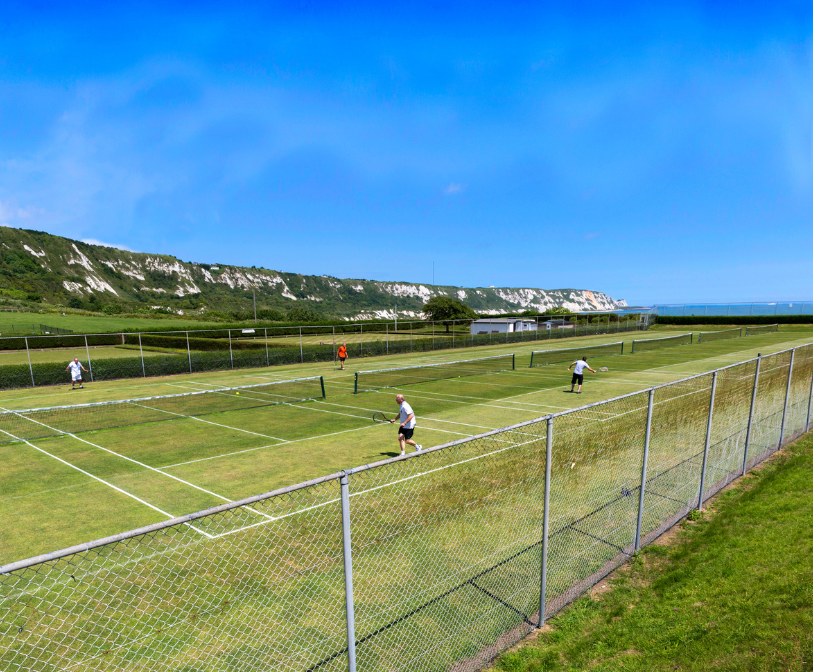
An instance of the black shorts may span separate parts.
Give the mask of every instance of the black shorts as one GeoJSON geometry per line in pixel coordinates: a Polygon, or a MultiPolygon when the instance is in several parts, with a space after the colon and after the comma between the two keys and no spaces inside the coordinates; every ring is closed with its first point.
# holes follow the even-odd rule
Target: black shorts
{"type": "Polygon", "coordinates": [[[572,385],[577,383],[581,386],[583,384],[584,374],[577,374],[573,373],[572,379],[571,383],[572,385]]]}
{"type": "Polygon", "coordinates": [[[414,428],[405,428],[399,426],[398,431],[399,436],[403,435],[405,440],[411,439],[414,432],[414,428]]]}
{"type": "Polygon", "coordinates": [[[346,358],[347,357],[339,357],[339,359],[341,362],[345,362],[346,358]]]}

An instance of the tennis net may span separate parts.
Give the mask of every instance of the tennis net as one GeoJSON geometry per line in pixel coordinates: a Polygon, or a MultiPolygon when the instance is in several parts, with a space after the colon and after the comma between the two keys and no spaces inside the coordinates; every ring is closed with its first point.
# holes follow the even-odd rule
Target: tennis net
{"type": "Polygon", "coordinates": [[[515,366],[514,354],[507,354],[482,358],[400,368],[356,372],[355,379],[354,393],[383,388],[400,386],[452,378],[513,370],[515,366]]]}
{"type": "Polygon", "coordinates": [[[702,343],[707,342],[726,339],[737,338],[742,336],[742,328],[734,328],[732,329],[699,333],[698,343],[702,343]]]}
{"type": "Polygon", "coordinates": [[[623,355],[623,342],[616,342],[614,343],[595,345],[587,345],[576,348],[561,349],[540,351],[534,351],[531,355],[530,367],[547,365],[565,362],[570,362],[583,357],[599,357],[617,355],[623,355]]]}
{"type": "Polygon", "coordinates": [[[679,335],[652,339],[641,339],[632,341],[632,355],[636,352],[640,352],[669,347],[692,344],[693,342],[693,333],[688,333],[679,335]]]}
{"type": "Polygon", "coordinates": [[[745,336],[755,335],[778,332],[779,324],[773,324],[771,325],[749,326],[746,327],[745,336]]]}
{"type": "Polygon", "coordinates": [[[85,432],[157,422],[199,417],[221,413],[254,409],[261,407],[325,397],[324,384],[321,376],[261,384],[124,400],[24,410],[3,410],[0,414],[0,443],[36,439],[65,434],[79,434],[85,432]]]}

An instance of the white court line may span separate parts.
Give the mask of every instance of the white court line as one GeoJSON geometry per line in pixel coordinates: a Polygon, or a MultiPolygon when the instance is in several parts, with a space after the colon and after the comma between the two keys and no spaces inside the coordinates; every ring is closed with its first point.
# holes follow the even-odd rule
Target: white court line
{"type": "MultiPolygon", "coordinates": [[[[66,461],[40,448],[27,440],[18,437],[4,430],[0,429],[1,432],[11,437],[28,445],[36,450],[85,475],[92,479],[97,481],[126,496],[131,498],[171,519],[177,517],[168,513],[130,493],[66,461]]],[[[210,539],[214,537],[188,523],[185,523],[190,527],[210,539]]]]}
{"type": "Polygon", "coordinates": [[[194,420],[215,426],[266,438],[270,438],[279,441],[285,441],[282,439],[269,435],[251,431],[218,423],[193,416],[178,413],[162,409],[135,403],[134,401],[130,401],[132,405],[144,408],[151,410],[158,411],[171,415],[194,420]]]}

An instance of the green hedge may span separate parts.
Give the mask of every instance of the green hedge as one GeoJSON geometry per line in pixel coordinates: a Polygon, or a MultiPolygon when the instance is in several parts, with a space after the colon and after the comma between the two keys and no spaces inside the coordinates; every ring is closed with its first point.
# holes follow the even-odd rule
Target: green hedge
{"type": "MultiPolygon", "coordinates": [[[[269,342],[267,351],[264,340],[232,342],[232,351],[218,339],[190,338],[191,352],[186,353],[186,336],[180,338],[170,335],[150,335],[150,342],[142,333],[142,345],[170,348],[180,350],[178,354],[145,352],[142,365],[142,357],[91,359],[90,363],[83,360],[83,364],[92,371],[93,381],[160,376],[211,371],[293,364],[304,362],[332,362],[335,354],[332,344],[320,345],[282,345],[269,342]]],[[[539,342],[539,349],[545,349],[545,342],[571,337],[607,333],[606,324],[585,326],[564,330],[545,330],[514,333],[502,333],[452,336],[441,332],[433,338],[423,335],[419,338],[386,341],[380,339],[347,344],[349,357],[353,359],[383,355],[461,349],[492,344],[539,342]]],[[[0,365],[0,390],[32,386],[32,372],[36,386],[70,384],[70,377],[62,363],[33,363],[30,370],[27,364],[0,365]]],[[[138,343],[137,335],[125,335],[127,344],[138,343]]],[[[84,380],[91,381],[91,374],[87,373],[84,380]]],[[[121,343],[121,335],[116,335],[117,343],[121,343]]]]}
{"type": "Polygon", "coordinates": [[[813,324],[813,315],[781,316],[783,315],[769,316],[762,315],[760,316],[658,316],[655,324],[672,325],[751,325],[782,324],[813,324]]]}

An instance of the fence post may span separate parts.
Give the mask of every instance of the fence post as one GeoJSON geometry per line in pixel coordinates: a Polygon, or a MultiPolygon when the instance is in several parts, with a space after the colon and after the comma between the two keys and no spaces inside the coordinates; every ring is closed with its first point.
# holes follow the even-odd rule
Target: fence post
{"type": "Polygon", "coordinates": [[[433,319],[432,324],[432,349],[434,352],[435,338],[435,322],[433,319]]]}
{"type": "Polygon", "coordinates": [[[93,381],[93,377],[92,364],[89,353],[88,341],[87,340],[87,335],[84,336],[84,337],[86,348],[86,350],[88,365],[91,381],[92,383],[93,381]]]}
{"type": "Polygon", "coordinates": [[[410,352],[413,352],[413,341],[412,326],[412,322],[410,322],[410,352]]]}
{"type": "Polygon", "coordinates": [[[301,363],[304,363],[304,358],[302,342],[302,329],[300,325],[299,330],[300,351],[301,363]]]}
{"type": "Polygon", "coordinates": [[[454,319],[452,322],[452,341],[453,339],[452,349],[454,349],[455,345],[455,332],[456,322],[454,319]]]}
{"type": "Polygon", "coordinates": [[[360,357],[364,356],[363,355],[363,324],[360,324],[360,357]]]}
{"type": "Polygon", "coordinates": [[[270,365],[269,352],[268,345],[267,328],[264,328],[265,347],[266,355],[266,361],[268,367],[270,365]]]}
{"type": "Polygon", "coordinates": [[[708,454],[711,436],[714,404],[718,372],[714,370],[712,378],[712,382],[706,433],[703,459],[702,463],[699,494],[698,501],[698,509],[702,511],[704,488],[708,454]]]}
{"type": "Polygon", "coordinates": [[[138,332],[139,345],[142,368],[143,377],[146,377],[145,369],[145,365],[143,355],[143,351],[141,339],[141,332],[138,332]]]}
{"type": "Polygon", "coordinates": [[[342,530],[344,567],[347,638],[348,664],[348,672],[356,672],[354,607],[352,563],[351,526],[349,503],[349,480],[346,472],[342,471],[340,476],[341,498],[342,530]]]}
{"type": "Polygon", "coordinates": [[[804,431],[806,432],[809,430],[811,413],[811,404],[813,404],[813,372],[811,375],[811,383],[809,397],[806,419],[805,427],[804,431]]]}
{"type": "Polygon", "coordinates": [[[389,322],[385,323],[386,343],[386,353],[388,356],[388,323],[389,322]]]}
{"type": "Polygon", "coordinates": [[[758,353],[750,405],[749,415],[746,433],[742,472],[743,476],[746,471],[751,437],[755,410],[756,397],[757,393],[761,361],[761,354],[758,353]]]}
{"type": "Polygon", "coordinates": [[[35,387],[32,364],[31,363],[30,352],[27,337],[24,337],[25,342],[30,372],[31,377],[32,387],[35,387]]]}
{"type": "Polygon", "coordinates": [[[795,353],[795,348],[791,350],[791,355],[787,379],[785,397],[784,401],[778,448],[778,450],[782,448],[782,444],[784,437],[784,433],[786,422],[787,411],[791,384],[792,371],[795,353]]]}
{"type": "Polygon", "coordinates": [[[230,358],[230,364],[232,369],[234,368],[233,361],[233,356],[230,329],[228,329],[229,348],[230,358]]]}
{"type": "Polygon", "coordinates": [[[192,374],[191,353],[189,342],[189,336],[188,331],[186,331],[187,351],[188,356],[189,370],[192,374]]]}
{"type": "Polygon", "coordinates": [[[640,541],[644,503],[644,499],[650,438],[654,395],[654,388],[649,390],[644,449],[639,500],[639,509],[637,519],[635,541],[635,552],[640,551],[640,541]]]}
{"type": "Polygon", "coordinates": [[[548,553],[549,519],[551,470],[552,454],[553,424],[553,417],[547,418],[546,435],[546,456],[544,498],[543,525],[540,591],[539,627],[541,628],[544,624],[546,600],[547,557],[548,553]]]}
{"type": "Polygon", "coordinates": [[[336,357],[335,334],[335,324],[332,328],[332,332],[333,352],[333,357],[334,367],[335,365],[336,357]]]}

